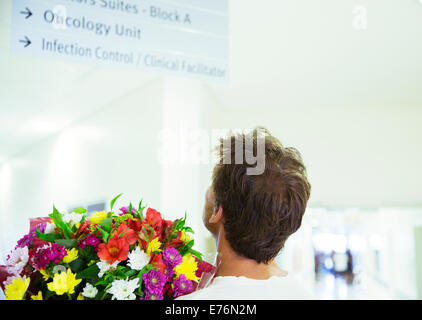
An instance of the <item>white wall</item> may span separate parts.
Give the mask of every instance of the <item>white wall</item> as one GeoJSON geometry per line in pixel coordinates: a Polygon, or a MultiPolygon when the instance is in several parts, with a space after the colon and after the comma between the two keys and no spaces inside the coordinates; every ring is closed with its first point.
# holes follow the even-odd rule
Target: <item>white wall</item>
{"type": "Polygon", "coordinates": [[[155,125],[161,122],[161,100],[162,82],[156,81],[130,91],[106,105],[99,111],[67,128],[55,136],[51,137],[4,164],[1,169],[1,233],[2,243],[1,249],[2,257],[15,243],[17,239],[28,231],[28,218],[47,215],[51,212],[53,203],[60,209],[65,210],[74,205],[91,201],[104,200],[108,201],[115,195],[123,191],[124,197],[120,204],[131,201],[136,202],[142,197],[153,207],[160,208],[160,189],[161,171],[156,159],[159,126],[155,125]]]}
{"type": "Polygon", "coordinates": [[[282,105],[276,110],[269,110],[262,106],[257,105],[255,109],[229,108],[217,108],[209,115],[215,128],[245,128],[261,125],[265,126],[287,146],[294,146],[301,152],[307,167],[312,189],[310,204],[316,206],[370,206],[411,205],[422,204],[422,172],[419,168],[422,161],[422,148],[418,147],[422,136],[422,128],[419,123],[422,118],[422,108],[402,105],[378,107],[363,106],[328,108],[318,108],[311,106],[304,108],[292,108],[282,105]]]}
{"type": "Polygon", "coordinates": [[[2,165],[0,171],[1,246],[0,253],[3,259],[21,236],[27,233],[29,217],[45,216],[51,213],[53,202],[58,209],[66,210],[74,206],[103,200],[108,204],[112,197],[122,192],[124,196],[117,202],[116,206],[125,205],[130,201],[137,204],[141,197],[152,207],[162,212],[166,219],[182,218],[186,210],[188,214],[187,223],[197,232],[195,248],[207,252],[214,250],[213,240],[202,224],[202,217],[204,193],[209,182],[208,173],[211,163],[193,163],[180,161],[180,157],[185,155],[184,151],[195,151],[190,144],[196,142],[189,134],[189,129],[202,128],[205,123],[201,111],[206,106],[212,108],[206,88],[198,81],[167,78],[159,78],[128,91],[84,118],[73,123],[60,132],[22,152],[2,165]],[[167,153],[164,147],[163,129],[170,129],[174,136],[176,158],[171,150],[167,153]],[[179,135],[179,130],[188,130],[188,136],[179,135]],[[183,144],[187,149],[179,149],[183,144]]]}

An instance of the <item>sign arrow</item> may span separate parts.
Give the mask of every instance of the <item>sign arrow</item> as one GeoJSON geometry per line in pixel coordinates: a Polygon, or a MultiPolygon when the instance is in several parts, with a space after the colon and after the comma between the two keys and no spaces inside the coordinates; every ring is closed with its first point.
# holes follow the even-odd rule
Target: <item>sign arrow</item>
{"type": "Polygon", "coordinates": [[[32,12],[30,11],[28,7],[27,8],[26,6],[25,11],[20,11],[21,14],[25,14],[26,15],[25,19],[28,19],[31,15],[32,17],[32,12]]]}
{"type": "Polygon", "coordinates": [[[27,36],[25,36],[25,40],[19,40],[19,42],[24,43],[25,43],[25,47],[24,45],[25,48],[29,46],[31,43],[31,42],[27,36]]]}

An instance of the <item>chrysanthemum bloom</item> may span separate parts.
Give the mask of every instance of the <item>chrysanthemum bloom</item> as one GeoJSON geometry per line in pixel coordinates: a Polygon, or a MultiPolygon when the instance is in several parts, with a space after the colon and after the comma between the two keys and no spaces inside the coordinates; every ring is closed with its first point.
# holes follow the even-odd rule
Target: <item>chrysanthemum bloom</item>
{"type": "Polygon", "coordinates": [[[166,268],[165,273],[166,278],[166,282],[171,281],[175,272],[173,269],[166,268]]]}
{"type": "Polygon", "coordinates": [[[95,298],[98,292],[98,289],[93,286],[89,283],[87,283],[82,292],[82,294],[84,297],[91,298],[95,298]]]}
{"type": "Polygon", "coordinates": [[[148,255],[151,255],[152,252],[159,252],[161,251],[160,247],[162,244],[159,240],[157,236],[156,238],[152,239],[149,243],[146,251],[148,255]]]}
{"type": "Polygon", "coordinates": [[[148,272],[149,273],[143,274],[143,281],[144,279],[145,287],[150,291],[162,291],[166,281],[166,276],[164,275],[160,272],[154,269],[153,269],[148,272]]]}
{"type": "Polygon", "coordinates": [[[122,237],[120,238],[116,235],[109,240],[107,244],[102,243],[98,246],[99,250],[97,254],[100,259],[105,260],[110,264],[112,264],[116,261],[125,261],[128,257],[129,245],[126,239],[122,237]]]}
{"type": "Polygon", "coordinates": [[[31,300],[43,300],[42,291],[39,291],[37,295],[31,295],[31,300]]]}
{"type": "Polygon", "coordinates": [[[197,263],[195,259],[192,255],[193,254],[186,254],[182,259],[182,263],[181,263],[174,268],[177,277],[178,276],[182,274],[184,274],[185,275],[187,279],[191,280],[196,281],[199,279],[196,275],[196,271],[198,268],[197,263]]]}
{"type": "Polygon", "coordinates": [[[183,274],[182,274],[177,277],[177,279],[173,282],[174,296],[174,297],[178,297],[179,296],[184,295],[191,292],[193,288],[192,283],[192,281],[186,278],[187,277],[183,274]]]}
{"type": "Polygon", "coordinates": [[[169,270],[173,268],[177,265],[181,263],[182,263],[182,258],[177,249],[173,248],[166,248],[163,252],[162,254],[164,263],[165,263],[169,270]]]}
{"type": "Polygon", "coordinates": [[[119,300],[132,300],[136,299],[134,292],[139,286],[139,280],[140,279],[136,278],[132,280],[125,279],[127,280],[115,280],[112,282],[112,286],[107,290],[107,293],[112,294],[112,299],[119,300]]]}
{"type": "Polygon", "coordinates": [[[53,280],[53,281],[47,284],[48,290],[56,292],[57,295],[61,295],[65,293],[69,293],[72,294],[75,292],[74,290],[77,285],[83,280],[81,279],[76,279],[76,274],[72,273],[72,272],[70,268],[65,272],[61,272],[54,275],[53,280]]]}
{"type": "Polygon", "coordinates": [[[63,258],[63,262],[65,263],[69,263],[77,259],[78,257],[78,250],[76,248],[72,248],[71,250],[66,249],[67,255],[63,258]]]}
{"type": "Polygon", "coordinates": [[[105,211],[95,212],[92,216],[89,217],[89,222],[90,220],[92,224],[100,224],[103,220],[107,218],[107,213],[105,211]]]}
{"type": "Polygon", "coordinates": [[[151,291],[147,289],[145,292],[145,296],[142,298],[139,299],[141,300],[163,300],[163,294],[161,290],[153,291],[151,291]]]}
{"type": "Polygon", "coordinates": [[[6,260],[6,269],[9,274],[18,275],[20,274],[28,262],[29,257],[28,248],[29,247],[16,247],[8,256],[6,260]]]}
{"type": "Polygon", "coordinates": [[[141,270],[149,263],[150,257],[138,246],[128,254],[128,266],[132,269],[137,270],[141,270]]]}
{"type": "Polygon", "coordinates": [[[28,288],[30,282],[30,278],[23,277],[23,278],[18,276],[18,277],[13,278],[10,282],[10,284],[6,285],[5,290],[5,292],[6,300],[21,300],[23,299],[28,288]]]}
{"type": "Polygon", "coordinates": [[[101,278],[104,274],[104,273],[110,270],[111,269],[115,269],[120,261],[116,261],[112,264],[110,264],[106,261],[104,260],[100,260],[100,261],[96,263],[100,271],[99,270],[98,277],[101,278]]]}

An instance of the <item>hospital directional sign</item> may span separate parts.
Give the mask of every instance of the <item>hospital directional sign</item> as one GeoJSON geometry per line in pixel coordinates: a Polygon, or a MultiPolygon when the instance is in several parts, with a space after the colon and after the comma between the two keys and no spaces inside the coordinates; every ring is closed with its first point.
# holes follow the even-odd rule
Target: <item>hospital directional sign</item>
{"type": "Polygon", "coordinates": [[[220,82],[229,82],[229,51],[228,0],[13,0],[12,15],[11,49],[13,53],[41,57],[102,65],[113,65],[185,76],[220,82]]]}

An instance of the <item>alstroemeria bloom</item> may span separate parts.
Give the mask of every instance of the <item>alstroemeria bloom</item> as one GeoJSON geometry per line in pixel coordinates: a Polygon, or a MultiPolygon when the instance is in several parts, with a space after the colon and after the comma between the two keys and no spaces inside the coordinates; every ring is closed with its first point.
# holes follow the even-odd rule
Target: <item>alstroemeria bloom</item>
{"type": "Polygon", "coordinates": [[[130,229],[126,224],[127,223],[121,223],[119,226],[119,227],[115,234],[116,235],[120,238],[125,238],[129,245],[131,245],[135,244],[137,240],[137,236],[134,230],[130,229]]]}
{"type": "Polygon", "coordinates": [[[157,234],[160,234],[161,232],[163,221],[161,215],[161,213],[154,209],[150,208],[148,208],[146,214],[145,223],[153,227],[157,234]]]}
{"type": "Polygon", "coordinates": [[[125,237],[121,237],[119,238],[117,234],[106,243],[101,243],[99,246],[98,257],[103,260],[106,260],[109,264],[113,264],[116,261],[123,261],[127,259],[129,250],[129,245],[125,237]]]}

